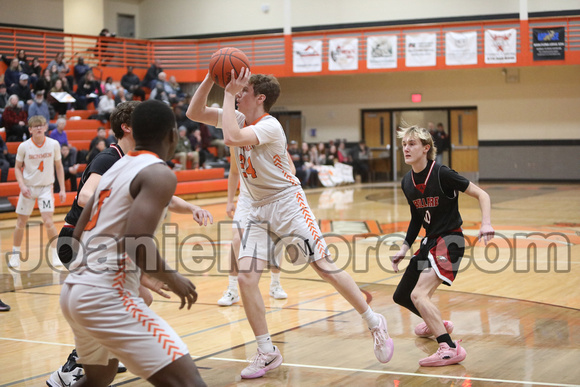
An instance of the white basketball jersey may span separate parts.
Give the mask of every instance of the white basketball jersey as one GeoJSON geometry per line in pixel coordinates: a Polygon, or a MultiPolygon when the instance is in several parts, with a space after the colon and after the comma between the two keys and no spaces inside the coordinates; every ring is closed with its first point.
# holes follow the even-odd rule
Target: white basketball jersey
{"type": "Polygon", "coordinates": [[[118,288],[121,280],[123,288],[137,296],[139,287],[141,271],[127,256],[120,246],[122,241],[126,237],[127,218],[134,199],[130,193],[130,185],[139,172],[151,165],[164,162],[153,153],[141,151],[130,153],[115,163],[102,177],[98,185],[91,210],[91,217],[84,230],[81,240],[83,249],[71,264],[70,269],[71,273],[66,279],[65,283],[77,283],[108,288],[114,287],[118,288]]]}
{"type": "MultiPolygon", "coordinates": [[[[253,123],[245,126],[253,130],[259,141],[258,145],[239,147],[235,147],[235,155],[242,183],[251,198],[255,201],[262,201],[288,188],[295,186],[300,187],[300,182],[296,176],[292,174],[286,150],[286,138],[283,128],[277,119],[266,113],[253,123]]],[[[239,126],[242,118],[245,122],[245,116],[236,110],[236,116],[239,126]]],[[[218,122],[221,124],[221,113],[218,122]]],[[[244,193],[242,187],[239,192],[244,193]]]]}
{"type": "Polygon", "coordinates": [[[25,185],[30,186],[40,186],[53,185],[55,178],[54,162],[62,159],[61,158],[60,145],[58,141],[46,136],[43,144],[39,146],[34,143],[30,138],[19,145],[17,152],[16,160],[24,163],[23,176],[25,185]]]}

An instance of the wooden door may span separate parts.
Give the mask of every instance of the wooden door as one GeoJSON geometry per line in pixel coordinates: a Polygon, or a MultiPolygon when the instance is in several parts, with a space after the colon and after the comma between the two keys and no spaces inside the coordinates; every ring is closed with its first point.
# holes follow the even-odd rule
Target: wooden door
{"type": "Polygon", "coordinates": [[[373,180],[388,180],[392,177],[391,168],[392,163],[391,140],[391,113],[387,111],[378,111],[374,112],[363,112],[362,137],[371,151],[371,175],[373,180]]]}
{"type": "Polygon", "coordinates": [[[301,112],[276,112],[271,115],[277,118],[283,127],[287,138],[288,143],[291,141],[295,141],[299,144],[303,143],[302,142],[302,116],[301,112]]]}
{"type": "Polygon", "coordinates": [[[450,130],[451,152],[451,168],[452,168],[470,180],[478,180],[479,171],[478,158],[478,134],[477,109],[452,109],[450,112],[450,130]]]}

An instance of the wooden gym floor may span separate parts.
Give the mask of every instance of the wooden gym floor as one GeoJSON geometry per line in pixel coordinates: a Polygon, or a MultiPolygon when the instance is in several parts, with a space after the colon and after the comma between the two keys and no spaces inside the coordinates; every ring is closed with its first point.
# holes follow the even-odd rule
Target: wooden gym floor
{"type": "MultiPolygon", "coordinates": [[[[435,340],[415,338],[413,329],[420,319],[393,303],[392,295],[401,275],[392,272],[388,255],[403,238],[409,219],[409,208],[398,184],[373,184],[307,191],[307,196],[340,266],[352,274],[373,309],[386,315],[395,346],[395,355],[389,364],[381,364],[374,357],[371,337],[357,313],[328,285],[320,280],[311,269],[283,263],[282,284],[289,296],[287,300],[274,300],[268,296],[269,274],[265,273],[261,284],[272,338],[284,356],[284,365],[256,380],[241,380],[239,375],[246,359],[253,355],[256,345],[241,304],[221,308],[215,304],[227,286],[227,260],[231,231],[225,215],[225,198],[204,199],[196,202],[213,212],[216,222],[212,227],[198,228],[185,215],[170,215],[157,237],[164,242],[164,254],[173,266],[179,258],[179,267],[197,286],[200,298],[191,310],[178,310],[177,300],[156,299],[152,307],[176,329],[186,343],[208,386],[564,386],[580,385],[580,184],[482,184],[492,198],[492,221],[498,235],[487,249],[476,242],[480,212],[476,201],[464,195],[459,199],[465,232],[470,242],[457,279],[452,287],[443,286],[434,297],[444,317],[455,322],[454,339],[462,339],[468,355],[460,365],[436,368],[419,367],[418,360],[434,352],[437,347],[435,340]]],[[[11,249],[14,220],[0,220],[1,263],[0,268],[0,298],[13,309],[0,315],[0,386],[42,386],[51,373],[64,363],[73,346],[72,334],[58,307],[60,289],[67,272],[52,270],[41,256],[39,219],[33,219],[29,231],[29,261],[23,263],[19,274],[7,269],[5,253],[11,249]]],[[[115,386],[139,386],[148,384],[128,372],[117,376],[115,386]]],[[[55,214],[57,228],[61,228],[63,217],[55,214]]]]}

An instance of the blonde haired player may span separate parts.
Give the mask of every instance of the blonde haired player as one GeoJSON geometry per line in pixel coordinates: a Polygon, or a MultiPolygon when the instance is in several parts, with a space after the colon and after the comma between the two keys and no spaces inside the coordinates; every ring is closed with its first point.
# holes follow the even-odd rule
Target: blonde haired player
{"type": "MultiPolygon", "coordinates": [[[[11,256],[8,263],[11,268],[18,268],[20,264],[20,250],[27,222],[34,208],[34,204],[38,199],[38,205],[42,220],[47,230],[48,240],[53,240],[58,234],[53,222],[54,203],[53,186],[56,173],[60,189],[59,198],[62,203],[66,200],[66,195],[64,181],[64,170],[61,160],[60,144],[55,140],[44,135],[48,127],[46,119],[42,116],[32,116],[28,121],[31,138],[21,143],[17,151],[15,166],[15,176],[21,190],[16,208],[17,218],[16,225],[13,236],[13,247],[11,256]]],[[[52,265],[57,266],[62,266],[56,252],[55,239],[52,248],[52,265]]]]}
{"type": "Polygon", "coordinates": [[[402,146],[405,163],[411,166],[412,170],[403,177],[401,185],[411,209],[411,218],[404,243],[392,259],[392,265],[395,272],[399,271],[398,266],[415,240],[422,226],[425,230],[426,237],[422,239],[420,248],[411,259],[393,296],[394,301],[425,320],[415,328],[415,334],[421,337],[434,336],[439,344],[439,348],[436,353],[419,361],[420,366],[444,366],[458,363],[465,359],[466,351],[457,341],[453,341],[450,336],[454,326],[451,321],[442,321],[441,314],[431,298],[437,288],[443,283],[450,286],[455,279],[464,251],[465,243],[461,228],[462,220],[458,210],[458,192],[463,192],[479,201],[482,217],[479,236],[486,244],[494,235],[490,217],[491,208],[489,195],[479,187],[449,168],[435,161],[437,151],[431,135],[426,129],[413,126],[399,130],[398,137],[402,139],[402,146]]]}
{"type": "Polygon", "coordinates": [[[310,265],[319,276],[334,286],[345,299],[359,312],[371,331],[374,341],[374,352],[379,361],[386,363],[391,359],[393,352],[393,343],[387,332],[386,318],[370,308],[352,277],[337,267],[329,256],[325,242],[306,199],[299,180],[292,174],[286,152],[286,138],[281,123],[268,113],[280,94],[280,85],[275,77],[268,75],[251,75],[247,69],[242,69],[237,79],[232,69],[232,79],[225,88],[223,110],[207,107],[207,97],[213,85],[213,80],[208,74],[195,93],[187,113],[190,119],[214,125],[222,123],[226,145],[235,147],[234,155],[241,177],[251,199],[252,206],[246,225],[245,245],[241,249],[238,260],[240,288],[245,312],[258,344],[257,352],[252,361],[241,373],[242,378],[258,378],[282,364],[282,356],[278,348],[273,345],[267,326],[264,303],[258,286],[262,272],[271,258],[271,243],[277,247],[286,246],[294,261],[310,265]],[[239,117],[244,117],[246,126],[240,130],[238,122],[239,117]]]}

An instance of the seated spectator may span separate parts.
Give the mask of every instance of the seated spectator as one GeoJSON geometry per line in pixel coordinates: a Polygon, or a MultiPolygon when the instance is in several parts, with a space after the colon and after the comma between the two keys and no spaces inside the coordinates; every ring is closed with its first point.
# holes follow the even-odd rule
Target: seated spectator
{"type": "Polygon", "coordinates": [[[352,164],[352,158],[349,151],[346,147],[346,140],[343,140],[339,142],[338,151],[338,161],[341,163],[348,164],[352,164]]]}
{"type": "Polygon", "coordinates": [[[158,74],[162,72],[163,70],[161,66],[161,59],[155,59],[154,62],[148,69],[140,86],[146,87],[152,90],[154,89],[158,79],[158,74]]]}
{"type": "Polygon", "coordinates": [[[32,102],[32,94],[31,89],[28,82],[29,78],[27,74],[22,73],[19,78],[19,82],[13,85],[9,89],[9,94],[14,94],[18,96],[19,100],[23,102],[25,106],[24,108],[28,111],[28,107],[32,102]]]}
{"type": "Polygon", "coordinates": [[[318,161],[317,165],[326,165],[327,157],[327,151],[326,146],[324,142],[320,142],[317,147],[318,157],[318,161]]]}
{"type": "Polygon", "coordinates": [[[4,77],[4,83],[10,88],[19,82],[20,75],[22,74],[18,59],[14,57],[9,63],[9,67],[5,70],[4,77]]]}
{"type": "Polygon", "coordinates": [[[8,95],[6,86],[4,83],[0,83],[0,126],[4,126],[2,124],[2,115],[5,109],[8,104],[9,95],[8,95]]]}
{"type": "MultiPolygon", "coordinates": [[[[71,108],[71,103],[64,102],[60,102],[53,97],[49,97],[49,101],[53,107],[56,113],[60,115],[66,115],[66,111],[71,108]]],[[[50,93],[64,93],[71,94],[71,90],[67,87],[64,86],[62,79],[58,78],[55,82],[53,87],[51,88],[50,93]]]]}
{"type": "Polygon", "coordinates": [[[77,60],[77,64],[74,67],[74,79],[76,84],[79,85],[81,84],[83,79],[88,72],[90,71],[90,67],[84,63],[84,58],[80,55],[77,60]]]}
{"type": "Polygon", "coordinates": [[[296,177],[300,180],[302,187],[306,186],[308,176],[306,176],[306,171],[303,167],[304,163],[302,159],[302,153],[298,146],[296,141],[292,140],[289,144],[288,151],[293,162],[296,170],[296,177]]]}
{"type": "MultiPolygon", "coordinates": [[[[64,74],[68,74],[70,70],[70,68],[66,61],[64,59],[64,55],[61,51],[55,55],[55,59],[54,59],[50,62],[49,63],[47,67],[51,69],[53,65],[57,65],[57,73],[64,72],[64,74]]],[[[67,84],[71,85],[75,82],[72,76],[69,76],[67,84]]]]}
{"type": "Polygon", "coordinates": [[[167,104],[168,105],[170,105],[170,99],[168,94],[165,90],[163,84],[159,81],[153,89],[149,97],[149,99],[158,100],[167,104]]]}
{"type": "Polygon", "coordinates": [[[301,150],[302,168],[305,172],[305,179],[303,187],[315,188],[318,184],[318,171],[314,168],[314,164],[311,157],[311,153],[309,148],[308,143],[304,142],[302,144],[301,150]]]}
{"type": "Polygon", "coordinates": [[[38,57],[34,57],[32,61],[30,66],[31,68],[31,74],[29,74],[30,78],[31,78],[31,82],[33,86],[35,85],[37,80],[42,76],[42,69],[39,58],[38,57]]]}
{"type": "Polygon", "coordinates": [[[28,116],[34,116],[39,115],[44,117],[48,124],[48,130],[50,131],[56,129],[56,125],[48,122],[55,117],[55,112],[52,108],[46,101],[44,97],[44,90],[39,90],[35,92],[35,96],[28,110],[28,116]]]}
{"type": "Polygon", "coordinates": [[[106,140],[102,139],[101,139],[96,142],[95,147],[92,148],[89,152],[87,156],[87,164],[91,162],[97,154],[107,148],[106,140]]]}
{"type": "Polygon", "coordinates": [[[9,97],[9,105],[5,108],[3,116],[3,123],[6,129],[7,142],[20,142],[28,139],[30,135],[27,124],[28,116],[27,112],[23,109],[23,105],[16,94],[14,94],[9,97]]]}
{"type": "Polygon", "coordinates": [[[176,102],[185,100],[185,93],[181,90],[181,86],[180,85],[177,81],[175,75],[174,77],[173,75],[169,77],[168,83],[170,86],[174,91],[176,95],[176,102]]]}
{"type": "Polygon", "coordinates": [[[69,146],[67,133],[65,132],[65,128],[68,121],[63,117],[59,117],[56,122],[56,128],[50,132],[49,137],[54,139],[58,141],[61,146],[65,146],[69,147],[68,150],[71,155],[72,159],[76,162],[77,154],[77,148],[69,146]]]}
{"type": "Polygon", "coordinates": [[[353,162],[353,171],[355,175],[361,175],[361,182],[369,182],[370,162],[370,151],[365,142],[361,140],[358,145],[354,148],[352,152],[353,162]]]}
{"type": "Polygon", "coordinates": [[[111,91],[112,91],[114,96],[118,95],[117,94],[118,88],[116,84],[114,83],[113,78],[114,77],[108,76],[105,81],[102,87],[105,93],[110,90],[111,91]]]}
{"type": "Polygon", "coordinates": [[[121,85],[125,90],[126,94],[126,98],[130,100],[135,99],[145,100],[145,92],[140,86],[141,82],[138,76],[133,73],[133,66],[127,66],[127,72],[121,79],[121,85]]]}
{"type": "Polygon", "coordinates": [[[0,182],[6,182],[8,177],[9,168],[11,167],[11,164],[8,158],[9,156],[7,146],[1,136],[0,138],[0,172],[1,170],[0,177],[0,182]]]}
{"type": "MultiPolygon", "coordinates": [[[[68,145],[62,145],[61,148],[62,162],[64,171],[65,181],[70,180],[70,192],[77,192],[77,175],[79,164],[76,163],[76,154],[73,156],[68,145]]],[[[54,192],[60,192],[60,187],[57,179],[55,179],[54,188],[54,192]]]]}
{"type": "MultiPolygon", "coordinates": [[[[203,141],[204,141],[203,148],[205,151],[210,146],[217,147],[217,156],[219,160],[224,157],[226,152],[226,148],[224,140],[223,133],[222,129],[219,129],[214,126],[210,125],[201,125],[201,133],[203,141]],[[207,128],[204,132],[203,127],[207,128]]],[[[211,106],[219,108],[218,104],[215,103],[211,106]]]]}
{"type": "Polygon", "coordinates": [[[329,148],[328,152],[326,156],[326,160],[325,165],[329,165],[333,166],[335,163],[339,162],[338,157],[339,159],[337,147],[332,143],[329,148]]]}
{"type": "Polygon", "coordinates": [[[187,129],[183,126],[179,128],[179,136],[178,141],[175,152],[174,157],[178,159],[182,169],[187,169],[187,162],[190,161],[192,162],[192,169],[199,169],[199,153],[193,150],[191,146],[191,142],[187,136],[187,129]]]}
{"type": "Polygon", "coordinates": [[[126,96],[125,92],[123,88],[119,88],[117,91],[117,93],[115,96],[115,105],[117,105],[124,102],[127,102],[128,100],[126,97],[126,96]]]}
{"type": "Polygon", "coordinates": [[[59,70],[57,65],[55,64],[53,64],[47,67],[49,70],[51,82],[51,85],[54,85],[54,83],[59,77],[59,70]]]}
{"type": "Polygon", "coordinates": [[[191,147],[193,151],[198,152],[199,158],[199,165],[203,167],[207,158],[206,151],[205,153],[202,149],[202,140],[201,133],[200,129],[196,129],[192,131],[191,131],[188,137],[190,141],[191,147]]]}
{"type": "Polygon", "coordinates": [[[43,71],[42,75],[37,81],[34,87],[34,92],[41,90],[45,93],[44,94],[45,99],[48,99],[50,90],[52,87],[52,82],[51,78],[50,69],[49,70],[48,68],[43,71]]]}
{"type": "Polygon", "coordinates": [[[115,108],[115,97],[113,91],[109,90],[100,98],[97,109],[98,111],[98,119],[104,123],[109,121],[111,114],[115,108]]]}
{"type": "Polygon", "coordinates": [[[76,94],[76,105],[77,109],[82,110],[86,110],[88,103],[93,102],[96,110],[98,98],[102,95],[102,93],[99,82],[96,80],[92,71],[86,72],[86,74],[80,85],[78,86],[76,94]]]}
{"type": "Polygon", "coordinates": [[[97,130],[97,136],[91,140],[90,146],[89,148],[89,152],[96,147],[98,143],[102,140],[103,141],[105,141],[105,148],[109,147],[111,143],[108,138],[106,129],[103,127],[99,127],[97,130]]]}

